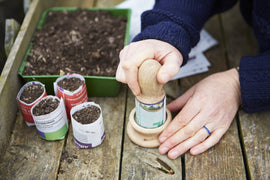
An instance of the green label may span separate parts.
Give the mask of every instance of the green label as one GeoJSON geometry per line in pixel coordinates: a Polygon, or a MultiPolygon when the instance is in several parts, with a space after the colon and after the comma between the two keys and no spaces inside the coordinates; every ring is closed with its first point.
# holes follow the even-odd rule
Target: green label
{"type": "Polygon", "coordinates": [[[137,124],[143,127],[148,128],[155,128],[160,126],[165,122],[166,118],[166,96],[164,96],[164,98],[160,101],[156,103],[152,104],[148,104],[140,102],[137,98],[135,99],[136,111],[136,120],[137,124]]]}

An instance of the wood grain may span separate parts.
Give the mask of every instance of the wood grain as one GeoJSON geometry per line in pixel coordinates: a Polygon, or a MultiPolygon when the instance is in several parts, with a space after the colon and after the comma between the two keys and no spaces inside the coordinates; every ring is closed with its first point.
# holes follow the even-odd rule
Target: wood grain
{"type": "Polygon", "coordinates": [[[37,0],[32,3],[22,25],[9,55],[7,59],[6,64],[2,72],[0,79],[0,115],[1,113],[0,120],[0,155],[3,155],[3,153],[10,137],[11,130],[16,119],[17,105],[16,97],[19,90],[22,84],[18,76],[18,71],[22,60],[28,47],[28,46],[37,23],[38,22],[41,8],[40,7],[40,1],[37,0]]]}
{"type": "Polygon", "coordinates": [[[255,180],[260,179],[270,179],[270,136],[270,113],[269,111],[251,114],[248,114],[241,110],[240,115],[240,120],[243,139],[245,150],[246,158],[247,156],[248,171],[250,178],[255,180]]]}
{"type": "MultiPolygon", "coordinates": [[[[188,153],[185,154],[185,167],[186,179],[246,179],[245,168],[243,159],[241,149],[237,128],[236,121],[234,120],[231,125],[229,129],[226,133],[222,138],[218,144],[211,148],[207,151],[200,155],[192,156],[188,153]]],[[[221,25],[219,20],[219,16],[215,16],[206,24],[205,28],[212,36],[218,40],[219,44],[215,47],[207,51],[205,54],[208,59],[211,63],[210,70],[206,73],[182,79],[180,82],[182,91],[186,91],[189,87],[199,81],[205,76],[212,74],[219,71],[223,71],[227,69],[226,57],[225,54],[226,50],[223,42],[221,25]]]]}
{"type": "Polygon", "coordinates": [[[81,1],[73,0],[34,0],[30,5],[29,9],[25,17],[22,25],[12,48],[9,56],[7,59],[5,67],[1,75],[0,82],[0,115],[1,113],[0,122],[1,123],[0,130],[0,155],[2,155],[10,137],[10,133],[14,122],[16,118],[17,106],[16,96],[19,90],[23,83],[18,76],[18,71],[22,60],[24,56],[30,42],[33,34],[36,28],[36,26],[43,11],[51,7],[56,6],[62,5],[73,6],[88,7],[93,5],[94,1],[92,0],[79,0],[81,1]]]}
{"type": "MultiPolygon", "coordinates": [[[[143,148],[136,145],[132,143],[125,132],[124,144],[123,153],[122,164],[121,175],[121,179],[158,179],[162,180],[173,179],[182,179],[182,173],[181,158],[175,159],[177,160],[172,160],[168,159],[166,155],[160,155],[157,148],[149,149],[151,148],[143,148]],[[157,168],[159,164],[156,159],[156,157],[160,159],[170,166],[174,170],[174,174],[165,173],[165,172],[157,168]]],[[[128,94],[126,114],[126,124],[127,124],[130,111],[135,107],[134,96],[129,90],[128,94]]],[[[177,87],[173,87],[169,88],[168,86],[178,85],[174,81],[166,85],[166,89],[173,89],[177,90],[177,87]]]]}
{"type": "Polygon", "coordinates": [[[125,110],[126,88],[122,88],[120,94],[116,97],[112,97],[90,98],[90,101],[93,101],[101,106],[103,115],[103,122],[104,124],[106,137],[100,146],[90,149],[78,149],[74,142],[73,136],[72,129],[70,129],[65,149],[69,154],[77,156],[76,160],[73,158],[71,163],[66,159],[61,162],[60,168],[59,179],[68,179],[71,177],[74,179],[102,179],[102,178],[111,180],[119,178],[120,162],[121,158],[121,154],[122,138],[125,110]]]}
{"type": "MultiPolygon", "coordinates": [[[[201,155],[195,156],[185,153],[183,165],[180,158],[173,160],[159,154],[157,148],[153,149],[142,148],[132,143],[129,139],[124,128],[127,123],[129,113],[135,106],[134,97],[130,91],[126,92],[126,88],[122,88],[118,97],[110,98],[89,98],[102,106],[106,137],[101,145],[92,149],[78,149],[74,143],[72,130],[68,131],[68,136],[66,140],[50,142],[41,139],[38,135],[35,127],[27,127],[20,113],[16,114],[17,108],[16,95],[22,85],[17,75],[19,67],[35,29],[41,13],[46,9],[53,6],[71,6],[88,7],[94,5],[100,7],[112,7],[122,2],[123,0],[110,1],[106,0],[34,0],[20,30],[0,79],[0,150],[1,154],[0,171],[0,179],[167,179],[212,179],[270,179],[270,111],[248,114],[240,109],[239,114],[239,133],[236,119],[218,144],[201,155]],[[173,175],[162,170],[157,158],[169,165],[174,171],[173,175]],[[70,153],[71,160],[64,159],[60,161],[62,152],[70,153]],[[244,160],[241,148],[241,144],[239,140],[240,133],[243,144],[244,160]],[[246,161],[247,172],[244,170],[246,161]]],[[[219,44],[204,53],[211,63],[210,71],[205,73],[181,79],[180,84],[182,93],[201,79],[213,73],[225,70],[238,65],[241,57],[245,55],[253,55],[257,53],[257,45],[251,30],[244,22],[239,12],[239,7],[237,6],[232,10],[219,16],[213,17],[205,26],[206,30],[218,40],[219,44]]],[[[179,96],[179,81],[172,81],[164,86],[167,96],[168,103],[179,96]]]]}
{"type": "Polygon", "coordinates": [[[119,4],[125,0],[96,0],[95,2],[95,6],[98,7],[113,7],[119,4]]]}
{"type": "MultiPolygon", "coordinates": [[[[56,7],[78,7],[85,8],[92,7],[94,4],[94,0],[50,0],[50,3],[49,3],[51,7],[55,6],[56,7]]],[[[46,1],[48,2],[48,0],[43,0],[46,1]]]]}
{"type": "Polygon", "coordinates": [[[64,144],[64,140],[58,141],[47,141],[40,138],[35,127],[27,127],[20,112],[17,117],[15,127],[13,131],[10,143],[3,158],[3,160],[0,164],[0,179],[38,179],[43,180],[52,179],[56,179],[58,170],[59,163],[62,151],[64,144]]]}
{"type": "MultiPolygon", "coordinates": [[[[248,114],[241,110],[239,112],[239,118],[242,138],[246,161],[248,169],[248,177],[255,180],[260,179],[270,179],[270,130],[269,132],[270,126],[270,111],[260,113],[248,114]]],[[[224,35],[227,48],[229,61],[231,66],[235,66],[239,64],[240,58],[244,55],[256,55],[258,50],[257,43],[254,38],[253,33],[250,27],[246,24],[242,18],[237,6],[231,11],[222,15],[222,20],[224,28],[224,35]]]]}

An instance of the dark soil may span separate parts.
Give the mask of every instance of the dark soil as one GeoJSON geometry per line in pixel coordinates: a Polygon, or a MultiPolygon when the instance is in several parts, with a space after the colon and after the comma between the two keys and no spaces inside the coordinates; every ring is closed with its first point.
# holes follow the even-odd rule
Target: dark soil
{"type": "Polygon", "coordinates": [[[47,98],[42,100],[34,107],[33,112],[33,113],[35,116],[39,116],[51,113],[52,112],[57,108],[60,102],[56,99],[52,98],[47,98]]]}
{"type": "Polygon", "coordinates": [[[27,61],[23,75],[62,75],[70,73],[77,73],[82,75],[107,76],[111,77],[115,76],[116,71],[119,61],[119,52],[124,46],[124,42],[127,18],[111,16],[109,12],[103,11],[91,11],[78,9],[76,12],[49,12],[44,27],[36,32],[32,40],[33,45],[29,55],[27,57],[27,61]]]}
{"type": "Polygon", "coordinates": [[[78,156],[76,155],[71,154],[67,151],[66,150],[62,152],[62,155],[60,160],[61,162],[65,160],[69,163],[71,163],[74,159],[78,159],[78,156]]]}
{"type": "MultiPolygon", "coordinates": [[[[74,159],[78,159],[78,156],[73,154],[71,154],[67,151],[66,150],[62,152],[62,155],[60,160],[61,164],[63,161],[67,161],[68,164],[71,164],[72,163],[74,159]]],[[[64,172],[65,174],[65,170],[62,169],[62,168],[60,163],[60,168],[59,173],[63,174],[64,172]]]]}
{"type": "Polygon", "coordinates": [[[78,111],[73,114],[72,117],[78,122],[82,124],[89,124],[95,122],[100,116],[101,111],[100,110],[98,107],[94,106],[90,106],[90,107],[85,108],[78,111]]]}
{"type": "Polygon", "coordinates": [[[42,95],[44,91],[44,87],[43,89],[42,85],[38,84],[34,84],[27,86],[22,93],[20,97],[20,100],[28,104],[31,104],[32,103],[42,95]]]}
{"type": "Polygon", "coordinates": [[[76,90],[82,85],[84,84],[84,80],[83,82],[81,79],[74,77],[70,78],[65,78],[58,82],[57,85],[62,88],[64,89],[72,92],[76,90]]]}

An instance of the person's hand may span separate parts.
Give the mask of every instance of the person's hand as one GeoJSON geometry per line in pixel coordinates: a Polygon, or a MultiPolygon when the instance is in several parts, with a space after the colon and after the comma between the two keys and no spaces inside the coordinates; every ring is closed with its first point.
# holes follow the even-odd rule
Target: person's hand
{"type": "Polygon", "coordinates": [[[120,53],[120,62],[117,69],[116,75],[116,79],[121,82],[127,84],[132,91],[135,96],[139,95],[141,91],[138,82],[138,68],[142,63],[144,61],[148,59],[153,59],[159,61],[162,66],[161,67],[157,75],[157,79],[159,83],[164,84],[166,83],[173,77],[177,74],[182,63],[182,56],[178,50],[174,47],[168,43],[158,40],[150,39],[148,40],[144,40],[132,43],[124,48],[120,53]]]}
{"type": "Polygon", "coordinates": [[[216,144],[228,129],[236,113],[241,102],[240,92],[239,77],[238,73],[235,69],[231,69],[224,72],[214,74],[200,81],[192,87],[185,93],[167,106],[172,112],[182,109],[159,137],[159,141],[162,143],[159,148],[159,152],[162,154],[168,153],[168,157],[172,159],[176,158],[190,149],[190,154],[195,155],[200,154],[216,144]],[[209,130],[208,134],[207,128],[209,130]]]}

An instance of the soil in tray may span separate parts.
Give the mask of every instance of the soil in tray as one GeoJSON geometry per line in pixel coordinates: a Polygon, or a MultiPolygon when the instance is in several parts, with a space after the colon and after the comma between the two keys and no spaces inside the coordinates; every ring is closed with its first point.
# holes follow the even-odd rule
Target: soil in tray
{"type": "Polygon", "coordinates": [[[92,11],[80,9],[74,12],[68,11],[61,12],[53,11],[48,13],[44,27],[41,29],[36,31],[32,41],[33,45],[29,55],[26,57],[27,61],[25,65],[25,69],[22,75],[62,75],[70,73],[77,73],[82,75],[99,76],[105,76],[114,77],[119,61],[119,52],[124,47],[124,43],[127,19],[123,17],[116,17],[105,11],[92,11]]]}
{"type": "Polygon", "coordinates": [[[39,116],[51,113],[52,112],[57,108],[60,102],[56,99],[52,98],[46,98],[42,100],[35,106],[33,110],[33,114],[36,116],[39,116]]]}
{"type": "Polygon", "coordinates": [[[82,124],[89,124],[95,122],[100,116],[101,111],[100,110],[98,107],[94,106],[89,106],[74,113],[72,116],[76,121],[82,124]]]}
{"type": "Polygon", "coordinates": [[[65,78],[58,82],[57,85],[62,88],[64,89],[72,92],[76,90],[82,85],[84,84],[84,80],[83,82],[82,80],[78,78],[73,77],[71,78],[65,78]]]}
{"type": "Polygon", "coordinates": [[[43,86],[42,86],[39,84],[33,84],[28,86],[23,90],[23,91],[20,97],[20,100],[26,103],[26,104],[30,104],[34,102],[37,99],[43,94],[44,90],[43,86]]]}

